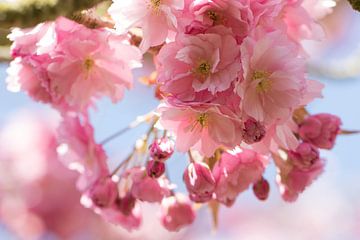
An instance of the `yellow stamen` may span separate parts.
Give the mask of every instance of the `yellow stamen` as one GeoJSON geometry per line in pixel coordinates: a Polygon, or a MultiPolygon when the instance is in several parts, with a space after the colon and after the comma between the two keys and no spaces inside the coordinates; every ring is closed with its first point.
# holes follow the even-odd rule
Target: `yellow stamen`
{"type": "Polygon", "coordinates": [[[95,64],[94,60],[90,58],[86,58],[84,62],[84,66],[87,71],[91,70],[91,69],[95,64]]]}
{"type": "Polygon", "coordinates": [[[220,23],[221,19],[220,15],[217,12],[213,10],[210,10],[207,12],[207,16],[210,17],[208,18],[212,20],[214,25],[222,23],[221,22],[220,23]]]}
{"type": "Polygon", "coordinates": [[[197,121],[202,127],[206,127],[208,123],[208,114],[204,113],[203,113],[199,115],[197,119],[197,121]]]}
{"type": "Polygon", "coordinates": [[[212,67],[210,63],[206,61],[200,61],[198,65],[193,71],[194,74],[202,80],[206,79],[211,73],[211,67],[212,67]]]}
{"type": "Polygon", "coordinates": [[[162,2],[162,0],[150,0],[150,8],[156,13],[160,12],[159,11],[160,6],[162,2]]]}
{"type": "Polygon", "coordinates": [[[268,72],[264,71],[255,71],[253,74],[252,80],[257,81],[259,81],[256,87],[256,91],[259,93],[264,93],[269,91],[270,89],[271,91],[272,83],[270,79],[269,80],[270,75],[268,72]]]}

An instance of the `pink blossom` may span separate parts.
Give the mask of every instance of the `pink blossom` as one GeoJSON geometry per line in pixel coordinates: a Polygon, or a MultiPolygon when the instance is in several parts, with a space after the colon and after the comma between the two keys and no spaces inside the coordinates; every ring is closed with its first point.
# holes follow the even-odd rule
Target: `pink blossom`
{"type": "Polygon", "coordinates": [[[277,182],[279,186],[282,197],[285,201],[293,202],[298,198],[299,194],[303,192],[313,181],[317,179],[324,170],[325,161],[319,157],[318,150],[313,147],[309,144],[304,143],[298,147],[296,153],[290,153],[286,162],[277,163],[278,171],[277,182]]]}
{"type": "Polygon", "coordinates": [[[195,212],[191,205],[189,201],[181,195],[175,195],[177,196],[172,196],[163,200],[161,205],[162,207],[162,213],[161,220],[164,227],[169,231],[178,231],[182,228],[188,225],[192,224],[195,218],[195,212]]]}
{"type": "Polygon", "coordinates": [[[109,171],[107,165],[107,157],[101,145],[96,144],[94,137],[94,131],[87,118],[80,119],[80,117],[73,116],[69,114],[65,116],[58,130],[58,140],[59,144],[58,151],[61,161],[70,169],[78,171],[81,175],[78,181],[78,187],[82,192],[91,186],[100,178],[109,175],[109,171]]]}
{"type": "Polygon", "coordinates": [[[213,175],[215,179],[216,183],[216,190],[215,188],[216,199],[227,206],[231,206],[234,202],[239,193],[240,193],[247,189],[250,185],[254,183],[260,179],[264,171],[268,161],[266,157],[255,152],[250,150],[245,150],[237,149],[231,152],[224,152],[221,158],[215,165],[213,171],[213,175]]]}
{"type": "Polygon", "coordinates": [[[165,161],[169,158],[171,157],[174,152],[174,141],[170,139],[165,137],[166,138],[155,139],[154,141],[151,145],[149,149],[149,153],[152,158],[158,161],[165,161]]]}
{"type": "Polygon", "coordinates": [[[241,107],[246,113],[257,121],[264,122],[268,124],[275,121],[285,121],[290,118],[292,111],[299,106],[303,96],[303,92],[306,86],[305,75],[305,60],[299,56],[299,51],[298,46],[286,38],[283,33],[279,31],[271,32],[264,32],[260,29],[257,29],[256,36],[246,38],[241,47],[244,70],[244,81],[238,85],[238,93],[243,99],[241,107]]]}
{"type": "Polygon", "coordinates": [[[157,57],[159,68],[159,82],[163,85],[161,89],[164,93],[170,94],[184,101],[195,100],[195,94],[204,91],[208,91],[213,94],[226,90],[231,87],[232,82],[236,80],[241,69],[240,58],[239,60],[240,49],[231,33],[225,27],[219,26],[208,30],[205,34],[191,35],[179,35],[174,42],[169,43],[164,46],[157,57]]]}
{"type": "Polygon", "coordinates": [[[143,32],[143,39],[140,46],[143,52],[144,52],[153,46],[161,45],[167,38],[170,30],[175,30],[177,27],[176,11],[184,9],[184,0],[134,0],[130,1],[114,0],[108,11],[109,13],[116,23],[115,28],[121,33],[126,33],[130,28],[137,27],[141,27],[143,32]]]}
{"type": "Polygon", "coordinates": [[[69,104],[82,110],[92,103],[92,99],[104,96],[110,97],[113,102],[117,102],[122,98],[124,90],[132,86],[132,77],[131,68],[137,65],[133,64],[141,59],[140,52],[134,47],[129,44],[126,37],[118,36],[105,29],[90,29],[60,17],[56,22],[56,28],[58,35],[58,41],[54,55],[54,60],[47,68],[50,80],[50,90],[59,98],[64,98],[69,104]]]}
{"type": "Polygon", "coordinates": [[[253,144],[253,143],[261,141],[264,137],[266,133],[265,128],[262,124],[251,118],[250,118],[244,122],[243,137],[244,142],[245,142],[248,144],[253,144]]]}
{"type": "Polygon", "coordinates": [[[176,143],[176,149],[181,152],[185,152],[192,148],[197,150],[206,156],[211,156],[218,147],[223,146],[233,148],[241,142],[242,132],[242,125],[239,119],[232,113],[228,111],[223,112],[218,108],[214,106],[206,106],[194,107],[162,105],[158,108],[161,115],[161,124],[167,129],[176,133],[177,138],[176,143]]]}
{"type": "Polygon", "coordinates": [[[199,162],[195,162],[189,164],[185,170],[183,175],[183,179],[188,190],[190,195],[190,199],[196,202],[206,202],[211,200],[213,193],[215,189],[215,181],[210,169],[207,164],[199,162]]]}
{"type": "Polygon", "coordinates": [[[131,194],[137,199],[148,202],[161,202],[162,199],[170,194],[169,188],[168,187],[163,179],[156,179],[148,176],[146,172],[145,168],[140,168],[136,167],[127,171],[123,177],[130,179],[132,183],[130,190],[131,194]]]}
{"type": "Polygon", "coordinates": [[[231,29],[236,38],[240,36],[244,36],[247,32],[249,27],[247,21],[241,17],[243,17],[240,10],[245,9],[245,5],[240,2],[241,1],[231,0],[227,1],[223,0],[213,0],[209,1],[205,0],[201,0],[197,1],[193,1],[191,5],[189,10],[194,16],[195,21],[202,23],[202,25],[208,28],[219,25],[223,25],[231,29]]]}

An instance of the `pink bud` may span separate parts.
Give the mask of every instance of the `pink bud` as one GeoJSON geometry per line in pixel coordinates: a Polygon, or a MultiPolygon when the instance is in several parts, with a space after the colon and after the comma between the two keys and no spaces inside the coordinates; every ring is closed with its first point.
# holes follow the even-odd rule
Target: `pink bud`
{"type": "Polygon", "coordinates": [[[129,216],[132,212],[135,206],[136,200],[129,191],[123,198],[117,198],[115,203],[120,212],[122,212],[125,216],[129,216]]]}
{"type": "Polygon", "coordinates": [[[195,162],[190,164],[185,170],[183,175],[183,179],[185,183],[190,195],[190,199],[196,202],[205,202],[211,200],[213,193],[215,189],[215,180],[210,169],[207,164],[203,163],[197,163],[195,162]]]}
{"type": "Polygon", "coordinates": [[[107,177],[108,178],[101,179],[98,181],[90,188],[89,193],[89,197],[92,201],[94,205],[101,208],[105,208],[111,205],[116,199],[118,195],[118,190],[117,185],[111,178],[107,177]]]}
{"type": "Polygon", "coordinates": [[[158,161],[165,161],[169,158],[171,157],[171,156],[174,152],[174,141],[170,140],[171,139],[164,137],[166,138],[157,139],[152,143],[149,150],[150,152],[150,157],[158,161]]]}
{"type": "Polygon", "coordinates": [[[270,186],[268,181],[262,177],[261,179],[254,183],[253,187],[253,191],[256,197],[260,200],[264,201],[268,198],[270,190],[270,186]]]}
{"type": "Polygon", "coordinates": [[[195,218],[195,212],[192,207],[190,203],[181,195],[177,195],[176,197],[174,196],[164,199],[161,204],[162,208],[162,212],[161,221],[164,227],[169,231],[178,231],[182,228],[188,225],[192,224],[195,218]]]}
{"type": "Polygon", "coordinates": [[[154,178],[158,178],[162,175],[164,174],[165,170],[165,165],[164,163],[159,161],[151,160],[152,161],[148,161],[146,168],[148,176],[154,178]]]}
{"type": "Polygon", "coordinates": [[[243,136],[243,140],[248,144],[252,144],[258,142],[260,142],[264,137],[266,133],[265,128],[261,123],[251,118],[244,122],[243,136]]]}
{"type": "Polygon", "coordinates": [[[337,116],[329,114],[317,114],[309,117],[300,125],[299,130],[299,134],[301,138],[305,141],[310,143],[320,148],[327,149],[332,149],[335,143],[336,138],[340,131],[341,120],[337,116]]]}
{"type": "Polygon", "coordinates": [[[296,167],[302,170],[306,170],[312,167],[320,158],[318,149],[312,145],[308,143],[302,143],[297,147],[296,151],[290,151],[289,154],[289,158],[296,167]]]}

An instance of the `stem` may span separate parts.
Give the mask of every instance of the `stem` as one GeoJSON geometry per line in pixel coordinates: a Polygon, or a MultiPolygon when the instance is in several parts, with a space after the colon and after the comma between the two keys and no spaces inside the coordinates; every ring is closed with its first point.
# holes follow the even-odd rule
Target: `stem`
{"type": "Polygon", "coordinates": [[[343,130],[345,129],[341,130],[339,134],[342,135],[348,135],[359,134],[360,132],[359,130],[343,130]]]}
{"type": "Polygon", "coordinates": [[[190,150],[188,152],[189,159],[191,163],[194,163],[195,161],[190,150]]]}
{"type": "Polygon", "coordinates": [[[100,144],[104,145],[105,144],[120,136],[130,130],[137,127],[138,126],[143,123],[150,120],[154,115],[153,111],[145,115],[137,117],[137,119],[129,124],[128,126],[122,129],[108,137],[100,142],[100,144]]]}

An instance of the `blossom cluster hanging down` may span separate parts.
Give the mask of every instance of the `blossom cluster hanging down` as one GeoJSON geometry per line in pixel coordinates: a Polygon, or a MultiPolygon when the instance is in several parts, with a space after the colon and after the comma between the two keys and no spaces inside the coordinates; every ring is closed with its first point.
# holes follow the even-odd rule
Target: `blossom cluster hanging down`
{"type": "Polygon", "coordinates": [[[52,22],[42,23],[32,29],[14,29],[9,37],[13,42],[11,52],[14,59],[9,68],[7,82],[10,91],[24,91],[36,101],[49,104],[61,113],[63,119],[58,130],[58,152],[63,163],[71,169],[80,172],[77,187],[82,194],[81,202],[84,206],[92,209],[106,220],[130,230],[139,228],[141,221],[141,202],[161,203],[161,222],[168,231],[176,231],[194,222],[196,212],[193,203],[207,204],[215,210],[220,204],[231,207],[239,194],[251,187],[256,197],[262,201],[268,198],[270,185],[263,175],[270,162],[274,161],[278,172],[276,180],[282,197],[285,201],[294,201],[324,170],[325,160],[320,157],[319,149],[332,149],[340,130],[341,120],[336,116],[326,113],[311,115],[304,108],[315,99],[321,97],[322,84],[307,77],[306,65],[308,56],[302,44],[302,40],[321,40],[324,36],[323,30],[313,17],[320,15],[307,10],[313,1],[290,0],[114,0],[108,11],[108,21],[113,23],[114,27],[88,28],[82,24],[61,17],[52,22]],[[150,130],[134,146],[134,151],[115,169],[109,169],[106,153],[102,144],[95,142],[94,130],[88,115],[88,110],[96,105],[98,99],[105,96],[115,103],[122,99],[125,90],[133,86],[132,69],[141,67],[142,55],[151,53],[156,71],[147,81],[153,85],[160,103],[156,111],[138,119],[137,123],[146,122],[150,124],[150,130]],[[189,164],[183,171],[183,178],[188,194],[179,193],[166,172],[167,160],[172,157],[174,151],[186,153],[189,164]]]}

